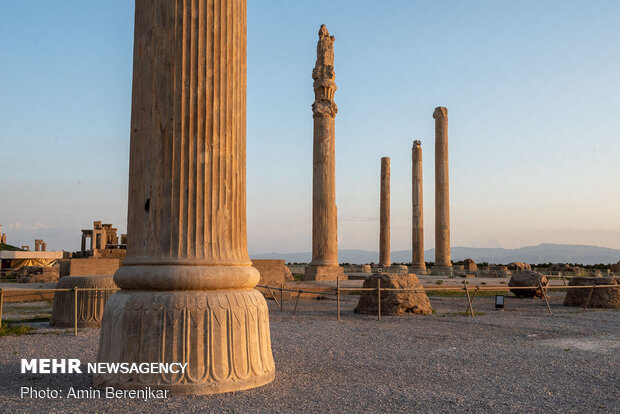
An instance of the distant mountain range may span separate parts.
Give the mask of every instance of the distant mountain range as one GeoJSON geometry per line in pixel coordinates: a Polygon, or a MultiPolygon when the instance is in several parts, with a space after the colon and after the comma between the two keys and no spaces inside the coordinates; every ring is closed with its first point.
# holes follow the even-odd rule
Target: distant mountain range
{"type": "MultiPolygon", "coordinates": [[[[453,247],[451,251],[452,260],[457,261],[469,258],[473,259],[476,263],[485,262],[500,264],[505,264],[517,261],[534,264],[551,262],[558,263],[599,264],[617,263],[620,259],[620,249],[614,249],[594,246],[580,245],[569,245],[544,243],[536,246],[528,246],[515,249],[491,248],[453,247]]],[[[359,250],[339,250],[339,259],[340,263],[364,264],[378,261],[378,252],[359,250]]],[[[308,263],[311,259],[311,252],[289,253],[274,253],[257,254],[251,255],[252,258],[261,259],[284,259],[288,263],[293,262],[308,263]]],[[[407,250],[391,252],[392,262],[411,262],[411,251],[407,250]]],[[[424,252],[426,261],[434,261],[435,249],[430,249],[424,252]]]]}

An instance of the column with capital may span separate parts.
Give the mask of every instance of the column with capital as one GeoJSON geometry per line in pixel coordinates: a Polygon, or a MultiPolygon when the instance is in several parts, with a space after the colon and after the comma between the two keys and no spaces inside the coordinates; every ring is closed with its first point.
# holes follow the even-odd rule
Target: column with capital
{"type": "Polygon", "coordinates": [[[314,123],[313,144],[313,176],[312,221],[312,261],[305,271],[304,280],[335,280],[344,276],[343,269],[338,264],[337,229],[337,216],[335,178],[335,118],[337,111],[337,106],[333,99],[336,90],[334,66],[334,36],[330,36],[326,26],[322,25],[319,32],[319,38],[317,46],[317,61],[312,73],[315,96],[315,101],[312,106],[314,123]]]}

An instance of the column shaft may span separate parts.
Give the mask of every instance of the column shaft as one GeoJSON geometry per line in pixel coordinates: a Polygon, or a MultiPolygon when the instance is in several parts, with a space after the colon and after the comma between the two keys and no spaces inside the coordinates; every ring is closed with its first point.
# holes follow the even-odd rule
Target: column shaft
{"type": "Polygon", "coordinates": [[[448,116],[447,109],[443,107],[439,107],[435,109],[433,116],[435,120],[435,229],[436,237],[435,244],[436,248],[435,255],[435,266],[442,268],[451,268],[450,249],[450,223],[449,200],[449,178],[448,155],[448,116]]]}
{"type": "Polygon", "coordinates": [[[390,250],[390,157],[383,157],[381,160],[381,179],[380,202],[380,238],[379,265],[382,267],[387,267],[391,265],[390,250]]]}
{"type": "Polygon", "coordinates": [[[426,271],[424,256],[423,201],[423,174],[422,153],[421,142],[417,140],[413,142],[412,153],[412,266],[413,271],[426,271]]]}

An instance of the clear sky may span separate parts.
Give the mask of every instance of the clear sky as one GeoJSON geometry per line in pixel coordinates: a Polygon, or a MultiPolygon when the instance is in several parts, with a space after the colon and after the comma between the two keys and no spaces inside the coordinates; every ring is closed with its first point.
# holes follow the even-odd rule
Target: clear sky
{"type": "MultiPolygon", "coordinates": [[[[339,248],[378,250],[380,157],[391,156],[392,198],[392,250],[403,250],[411,247],[411,147],[413,139],[421,139],[424,153],[425,240],[427,249],[434,246],[434,107],[446,106],[449,114],[452,246],[517,247],[545,242],[600,245],[620,249],[620,23],[620,1],[560,1],[484,1],[248,0],[248,87],[247,164],[248,240],[250,253],[311,251],[312,102],[313,97],[311,73],[316,57],[317,31],[323,22],[335,37],[336,101],[340,109],[336,119],[336,159],[339,248]]],[[[81,228],[91,228],[93,219],[113,223],[124,233],[126,224],[133,33],[133,1],[83,1],[0,1],[0,221],[11,245],[32,244],[35,237],[43,237],[52,249],[78,250],[81,228]]]]}

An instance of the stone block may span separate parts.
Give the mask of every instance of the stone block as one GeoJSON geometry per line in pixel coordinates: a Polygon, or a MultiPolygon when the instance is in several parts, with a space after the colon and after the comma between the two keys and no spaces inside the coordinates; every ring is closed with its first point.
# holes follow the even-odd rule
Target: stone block
{"type": "MultiPolygon", "coordinates": [[[[539,286],[540,283],[544,287],[548,286],[548,281],[546,277],[540,273],[528,270],[519,272],[512,275],[508,284],[511,287],[520,287],[539,286]]],[[[518,297],[543,297],[543,294],[540,288],[534,289],[511,289],[511,292],[518,297]]]]}
{"type": "MultiPolygon", "coordinates": [[[[599,288],[568,289],[564,301],[564,306],[585,306],[587,300],[590,295],[590,291],[593,291],[587,307],[597,308],[620,309],[620,285],[619,287],[599,288]]],[[[609,285],[618,285],[618,280],[612,276],[604,277],[577,277],[570,279],[569,286],[609,285]]]]}
{"type": "MultiPolygon", "coordinates": [[[[397,315],[407,313],[421,314],[426,315],[432,313],[431,304],[425,292],[403,291],[381,291],[381,313],[384,315],[397,315]]],[[[373,275],[367,278],[362,286],[365,288],[372,288],[376,289],[380,280],[381,284],[380,288],[403,289],[421,289],[423,287],[415,274],[393,274],[384,273],[373,275]]],[[[366,314],[377,314],[378,310],[377,296],[377,291],[362,291],[360,297],[355,313],[366,314]]]]}
{"type": "Polygon", "coordinates": [[[120,260],[115,258],[74,258],[70,259],[60,259],[60,276],[79,276],[102,275],[112,276],[120,266],[120,260]]]}

